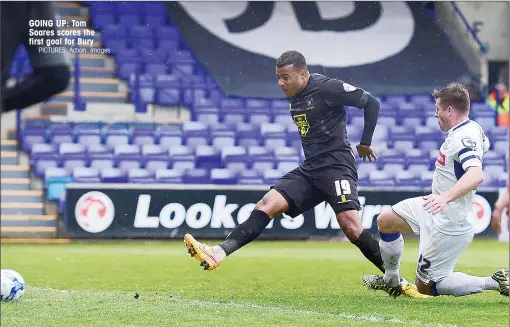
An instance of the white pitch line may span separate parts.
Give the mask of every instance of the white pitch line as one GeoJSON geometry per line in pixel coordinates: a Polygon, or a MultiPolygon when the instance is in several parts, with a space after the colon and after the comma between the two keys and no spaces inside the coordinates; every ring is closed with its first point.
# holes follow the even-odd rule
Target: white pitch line
{"type": "MultiPolygon", "coordinates": [[[[408,321],[396,318],[388,319],[381,316],[373,315],[358,315],[342,313],[333,313],[274,306],[260,305],[247,303],[225,302],[218,302],[212,301],[191,299],[178,296],[147,294],[142,293],[139,298],[161,299],[165,299],[172,302],[194,304],[202,306],[212,306],[225,307],[229,309],[233,307],[241,309],[256,309],[274,312],[287,312],[295,314],[310,315],[315,315],[327,317],[337,317],[347,319],[358,320],[376,323],[386,322],[408,326],[439,327],[461,327],[456,325],[447,325],[436,323],[427,323],[416,320],[408,321]]],[[[62,295],[76,295],[90,297],[118,298],[118,296],[127,295],[132,296],[134,292],[105,292],[77,290],[64,290],[49,288],[31,286],[27,288],[27,292],[34,291],[44,293],[50,293],[62,295]]],[[[37,302],[47,300],[36,298],[32,299],[23,299],[20,301],[37,302]]],[[[66,299],[50,299],[60,301],[66,299]]]]}

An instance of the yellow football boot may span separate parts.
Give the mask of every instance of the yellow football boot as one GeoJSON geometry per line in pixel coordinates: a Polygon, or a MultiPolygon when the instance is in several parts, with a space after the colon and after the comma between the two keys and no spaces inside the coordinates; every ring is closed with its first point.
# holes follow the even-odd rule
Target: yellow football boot
{"type": "Polygon", "coordinates": [[[361,278],[365,286],[373,290],[382,290],[395,298],[401,295],[407,296],[407,297],[424,299],[425,298],[432,298],[432,296],[427,295],[419,293],[415,285],[404,280],[403,280],[399,286],[395,287],[391,287],[387,286],[384,280],[383,276],[375,275],[363,275],[361,278]]]}
{"type": "Polygon", "coordinates": [[[203,244],[194,239],[192,235],[186,233],[184,237],[184,242],[189,254],[193,257],[200,262],[200,266],[204,266],[204,270],[213,270],[217,268],[221,262],[215,258],[213,252],[212,247],[203,244]]]}

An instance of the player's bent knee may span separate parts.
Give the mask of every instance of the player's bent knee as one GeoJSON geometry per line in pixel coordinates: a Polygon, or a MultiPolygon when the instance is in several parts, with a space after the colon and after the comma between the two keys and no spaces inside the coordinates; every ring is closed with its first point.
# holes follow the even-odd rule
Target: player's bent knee
{"type": "Polygon", "coordinates": [[[377,217],[377,223],[378,229],[379,231],[387,233],[398,232],[395,227],[395,217],[400,218],[390,209],[384,209],[381,214],[377,217]]]}
{"type": "Polygon", "coordinates": [[[276,216],[282,213],[287,211],[289,207],[287,202],[285,198],[277,191],[273,189],[266,193],[262,199],[256,204],[255,209],[263,211],[272,219],[276,216]]]}

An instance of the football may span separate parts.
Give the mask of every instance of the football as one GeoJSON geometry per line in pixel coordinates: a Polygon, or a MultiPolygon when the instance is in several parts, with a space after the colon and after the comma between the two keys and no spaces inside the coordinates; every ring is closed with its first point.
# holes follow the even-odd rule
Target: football
{"type": "Polygon", "coordinates": [[[19,300],[23,295],[25,291],[25,282],[22,276],[17,272],[11,269],[1,269],[0,275],[1,284],[1,288],[0,301],[4,302],[15,301],[19,300]]]}

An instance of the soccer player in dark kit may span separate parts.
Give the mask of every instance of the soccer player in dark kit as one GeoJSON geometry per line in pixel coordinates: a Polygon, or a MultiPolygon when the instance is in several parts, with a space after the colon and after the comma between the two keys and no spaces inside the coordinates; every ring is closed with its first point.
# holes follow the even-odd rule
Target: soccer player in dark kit
{"type": "MultiPolygon", "coordinates": [[[[370,162],[378,158],[371,146],[372,137],[376,126],[380,105],[377,99],[363,89],[352,86],[340,80],[329,78],[319,74],[312,74],[308,71],[305,57],[297,51],[286,51],[276,61],[276,72],[279,86],[285,94],[290,103],[290,112],[300,132],[305,158],[304,163],[279,179],[256,205],[249,218],[233,230],[221,244],[211,247],[197,241],[189,234],[185,235],[184,241],[189,253],[207,270],[214,270],[229,255],[257,238],[273,218],[283,213],[295,217],[326,200],[335,211],[338,222],[350,242],[357,246],[366,258],[382,271],[384,270],[378,242],[369,232],[363,229],[359,215],[360,205],[357,192],[357,171],[355,163],[355,156],[347,139],[345,106],[353,106],[364,110],[364,128],[360,144],[356,146],[359,157],[370,162]]],[[[410,284],[406,283],[402,290],[403,294],[413,297],[420,294],[410,284]]]]}

